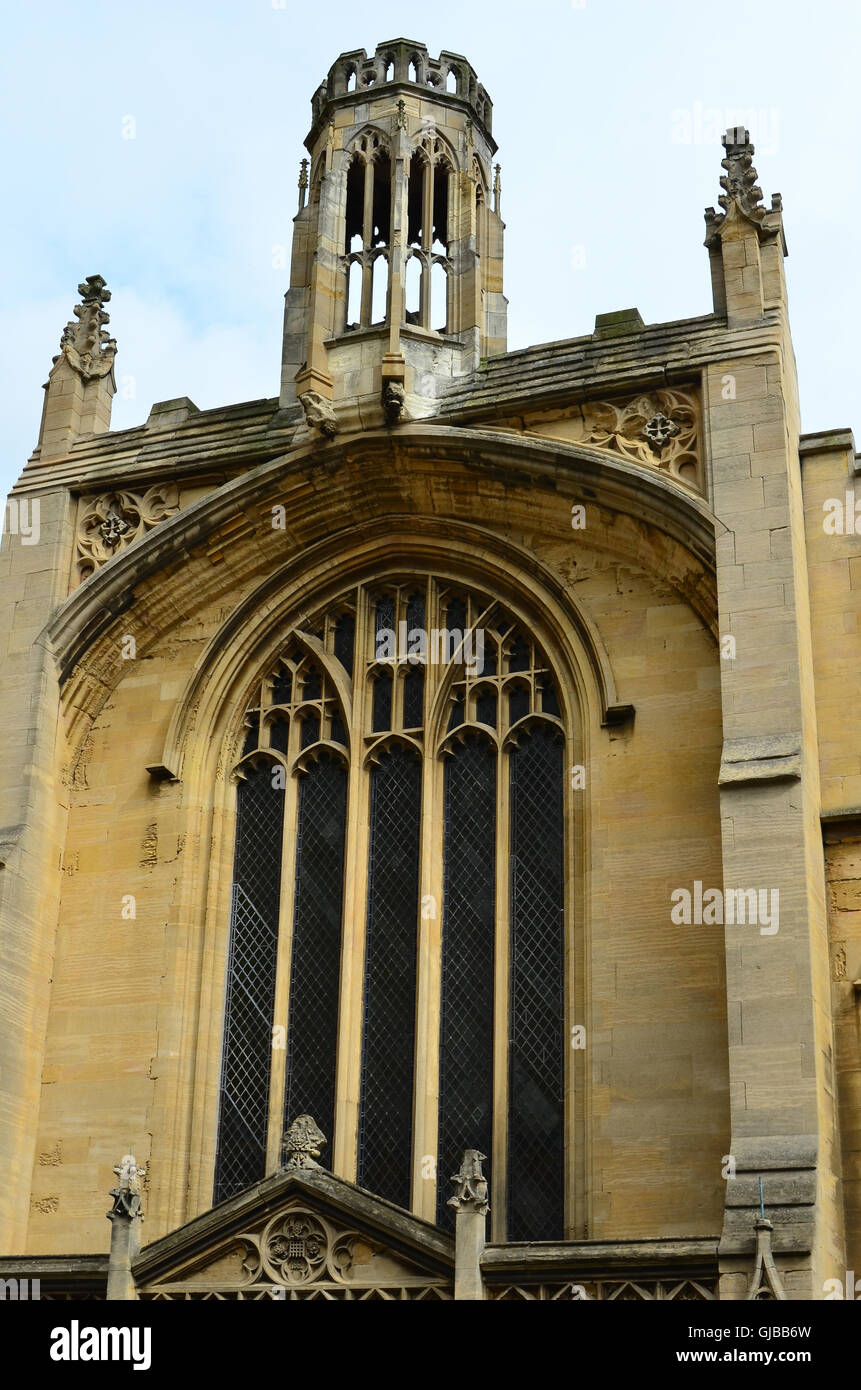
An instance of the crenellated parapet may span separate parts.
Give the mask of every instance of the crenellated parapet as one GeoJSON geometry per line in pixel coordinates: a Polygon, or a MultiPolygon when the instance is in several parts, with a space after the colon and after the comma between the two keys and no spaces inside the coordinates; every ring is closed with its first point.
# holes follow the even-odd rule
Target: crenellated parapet
{"type": "Polygon", "coordinates": [[[471,64],[462,55],[443,50],[438,59],[431,58],[425,45],[409,39],[398,38],[379,45],[371,56],[363,49],[341,53],[312,99],[312,115],[315,128],[322,121],[328,104],[342,97],[363,93],[376,95],[380,87],[408,84],[415,88],[423,88],[435,96],[448,96],[468,106],[474,119],[481,123],[488,136],[491,132],[493,104],[471,64]]]}

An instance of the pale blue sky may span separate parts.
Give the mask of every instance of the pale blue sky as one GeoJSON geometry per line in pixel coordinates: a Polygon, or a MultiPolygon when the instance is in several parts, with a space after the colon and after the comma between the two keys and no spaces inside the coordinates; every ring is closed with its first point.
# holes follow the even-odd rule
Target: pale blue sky
{"type": "Polygon", "coordinates": [[[0,237],[6,270],[2,373],[6,396],[0,491],[9,489],[36,441],[44,382],[82,277],[101,272],[113,293],[110,330],[119,342],[114,428],[142,423],[153,401],[187,394],[202,408],[277,394],[285,270],[273,266],[273,247],[289,246],[302,142],[310,122],[310,97],[338,53],[402,35],[424,42],[435,57],[443,47],[467,55],[494,101],[494,129],[502,160],[510,348],[591,332],[595,314],[636,305],[648,323],[699,315],[712,309],[702,209],[718,200],[721,154],[717,129],[748,112],[766,203],[775,190],[784,194],[791,314],[801,382],[804,430],[855,425],[861,440],[856,339],[861,310],[857,229],[861,222],[857,80],[861,9],[853,0],[762,0],[714,5],[698,0],[550,0],[437,3],[423,8],[381,0],[370,8],[340,0],[314,6],[269,0],[153,0],[149,3],[43,1],[6,10],[0,72],[5,208],[0,237]],[[135,120],[135,139],[122,136],[127,116],[135,120]]]}

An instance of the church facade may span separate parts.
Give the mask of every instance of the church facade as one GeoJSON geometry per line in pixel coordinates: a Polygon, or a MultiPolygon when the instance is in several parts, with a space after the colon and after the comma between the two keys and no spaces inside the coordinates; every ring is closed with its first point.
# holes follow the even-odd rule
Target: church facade
{"type": "Polygon", "coordinates": [[[782,200],[764,202],[745,129],[726,132],[718,209],[705,212],[713,313],[647,326],[635,308],[598,316],[592,333],[520,351],[507,351],[501,183],[489,96],[466,58],[403,39],[340,55],[313,98],[286,298],[280,397],[201,411],[187,397],[155,404],[142,427],[110,430],[115,354],[103,278],[86,278],[49,375],[38,444],[9,499],[0,566],[0,996],[4,1041],[0,1119],[0,1277],[39,1279],[43,1298],[821,1299],[861,1266],[861,726],[855,705],[861,662],[861,508],[854,501],[859,462],[850,430],[804,436],[788,316],[782,200]]]}

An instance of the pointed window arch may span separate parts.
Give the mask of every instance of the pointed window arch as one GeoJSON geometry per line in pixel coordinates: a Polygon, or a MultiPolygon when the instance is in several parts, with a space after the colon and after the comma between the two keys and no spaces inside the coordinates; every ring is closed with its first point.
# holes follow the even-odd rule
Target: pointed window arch
{"type": "Polygon", "coordinates": [[[492,1167],[497,1239],[559,1239],[564,1236],[565,1092],[565,727],[559,679],[532,630],[493,597],[430,574],[392,574],[353,587],[296,628],[249,702],[238,744],[236,847],[215,1189],[222,1198],[277,1167],[279,1134],[299,1113],[311,1113],[331,1141],[330,1163],[371,1191],[450,1227],[448,1175],[457,1169],[464,1148],[480,1148],[492,1167]]]}

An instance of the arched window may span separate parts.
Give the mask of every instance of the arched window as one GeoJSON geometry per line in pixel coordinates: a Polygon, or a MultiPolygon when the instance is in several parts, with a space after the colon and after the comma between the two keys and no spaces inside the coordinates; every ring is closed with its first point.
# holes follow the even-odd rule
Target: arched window
{"type": "Polygon", "coordinates": [[[277,1168],[280,1132],[300,1113],[311,1113],[342,1160],[338,1170],[389,1201],[452,1225],[449,1181],[467,1147],[486,1153],[494,1193],[497,1238],[550,1240],[564,1237],[565,1093],[565,835],[564,726],[558,677],[531,631],[493,598],[434,577],[391,575],[352,589],[296,628],[249,703],[237,769],[237,823],[215,1189],[220,1200],[277,1168]]]}
{"type": "Polygon", "coordinates": [[[413,308],[413,300],[407,295],[406,320],[424,328],[444,332],[455,331],[450,322],[448,297],[449,247],[452,230],[457,185],[450,151],[439,136],[430,133],[413,153],[409,164],[407,237],[410,248],[410,260],[420,278],[418,308],[413,308]]]}
{"type": "Polygon", "coordinates": [[[340,329],[369,326],[387,320],[387,309],[391,231],[391,160],[389,152],[376,131],[369,129],[355,141],[346,177],[346,200],[342,265],[344,278],[340,309],[340,329]]]}

